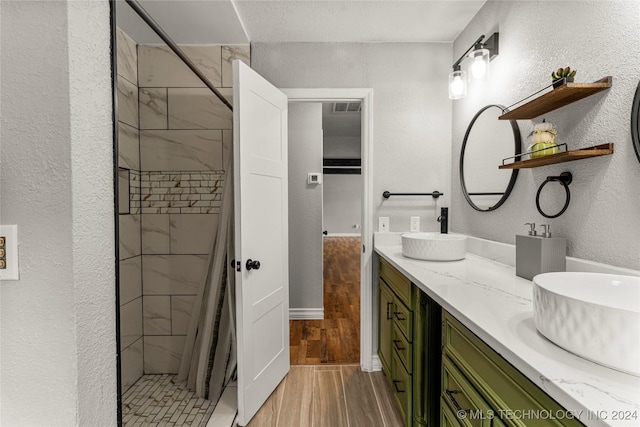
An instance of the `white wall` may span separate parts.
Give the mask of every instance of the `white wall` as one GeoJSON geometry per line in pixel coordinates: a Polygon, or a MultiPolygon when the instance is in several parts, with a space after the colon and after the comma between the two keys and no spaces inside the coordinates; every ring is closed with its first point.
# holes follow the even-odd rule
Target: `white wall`
{"type": "MultiPolygon", "coordinates": [[[[323,184],[323,229],[327,230],[329,234],[336,233],[361,233],[362,190],[363,191],[362,175],[325,174],[323,184]]],[[[361,159],[361,136],[351,136],[348,129],[336,129],[331,136],[325,134],[323,141],[323,158],[328,159],[361,159]]],[[[328,120],[326,115],[322,123],[326,125],[328,120]]],[[[329,120],[336,121],[337,117],[329,117],[329,120]]],[[[360,135],[360,128],[358,127],[356,133],[360,135]]],[[[360,121],[360,114],[357,114],[358,122],[360,121]]]]}
{"type": "Polygon", "coordinates": [[[338,233],[359,234],[361,231],[362,181],[362,175],[336,174],[325,174],[323,178],[323,227],[329,234],[338,233]]]}
{"type": "Polygon", "coordinates": [[[19,224],[20,281],[3,282],[0,287],[0,339],[1,377],[0,424],[26,426],[116,425],[115,265],[110,50],[109,2],[79,1],[3,2],[1,6],[1,160],[0,219],[3,224],[19,224]]]}
{"type": "MultiPolygon", "coordinates": [[[[615,154],[609,156],[531,169],[521,170],[513,192],[505,204],[495,212],[481,213],[474,211],[462,197],[458,173],[453,172],[452,187],[453,194],[450,224],[454,231],[508,243],[514,243],[516,234],[525,232],[524,222],[550,223],[554,234],[568,238],[568,255],[634,269],[640,269],[640,198],[638,194],[640,166],[633,152],[630,134],[630,114],[631,104],[640,73],[640,3],[636,1],[616,2],[487,2],[455,42],[453,61],[480,35],[500,31],[500,54],[491,64],[491,78],[485,85],[470,88],[468,97],[453,103],[453,147],[452,166],[456,172],[462,140],[469,121],[482,106],[495,103],[509,105],[549,84],[551,71],[561,66],[578,70],[576,82],[592,82],[608,75],[613,75],[613,85],[611,89],[536,119],[536,124],[544,117],[557,126],[559,142],[566,142],[571,150],[611,142],[615,143],[615,154]],[[573,175],[570,207],[560,218],[548,220],[537,212],[535,202],[537,188],[547,176],[559,174],[569,170],[573,175]]],[[[523,140],[523,150],[528,144],[526,137],[532,129],[532,120],[519,121],[523,140]]]]}
{"type": "Polygon", "coordinates": [[[289,160],[289,247],[290,309],[323,309],[323,252],[322,229],[322,185],[307,184],[307,174],[311,172],[322,174],[322,103],[289,103],[289,146],[288,150],[289,160]]]}
{"type": "Polygon", "coordinates": [[[324,158],[339,159],[348,159],[361,158],[361,136],[328,136],[325,134],[323,142],[324,152],[324,158]]]}
{"type": "Polygon", "coordinates": [[[279,87],[369,87],[374,89],[373,170],[373,223],[377,224],[377,216],[389,216],[391,231],[409,230],[410,216],[420,216],[422,230],[438,230],[436,208],[432,199],[423,197],[382,199],[383,190],[401,192],[421,192],[439,190],[447,195],[439,200],[439,206],[447,206],[450,191],[451,121],[451,110],[448,98],[447,80],[451,65],[451,45],[418,43],[281,43],[272,44],[252,43],[252,68],[279,87]]]}

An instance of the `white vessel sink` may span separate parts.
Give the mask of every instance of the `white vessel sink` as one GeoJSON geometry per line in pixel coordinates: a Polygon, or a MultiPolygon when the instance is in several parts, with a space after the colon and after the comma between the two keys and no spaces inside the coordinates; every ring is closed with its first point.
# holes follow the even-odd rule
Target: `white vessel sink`
{"type": "Polygon", "coordinates": [[[540,333],[559,346],[581,357],[617,370],[640,376],[640,277],[595,273],[560,272],[539,274],[533,278],[534,308],[534,319],[536,327],[540,333]]]}
{"type": "Polygon", "coordinates": [[[423,232],[421,233],[407,233],[402,235],[402,252],[404,256],[417,259],[433,261],[451,261],[464,259],[466,252],[466,236],[458,235],[444,234],[433,232],[428,233],[423,232]]]}

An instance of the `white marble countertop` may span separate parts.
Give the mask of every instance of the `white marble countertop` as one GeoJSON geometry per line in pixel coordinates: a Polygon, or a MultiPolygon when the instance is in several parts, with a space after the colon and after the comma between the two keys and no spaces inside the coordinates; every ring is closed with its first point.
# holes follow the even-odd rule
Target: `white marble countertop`
{"type": "Polygon", "coordinates": [[[536,330],[533,319],[533,282],[516,276],[514,267],[468,253],[465,260],[450,262],[433,262],[416,260],[404,257],[400,246],[383,246],[387,241],[375,244],[375,251],[409,278],[415,284],[533,382],[588,426],[640,426],[640,378],[595,364],[566,351],[547,340],[536,330]]]}

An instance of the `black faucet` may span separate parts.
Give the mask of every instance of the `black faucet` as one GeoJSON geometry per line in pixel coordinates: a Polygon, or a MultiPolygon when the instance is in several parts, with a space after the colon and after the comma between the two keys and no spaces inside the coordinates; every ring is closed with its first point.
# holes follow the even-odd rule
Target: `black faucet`
{"type": "Polygon", "coordinates": [[[441,225],[441,233],[444,234],[448,234],[448,207],[442,207],[441,210],[441,214],[437,219],[438,223],[439,221],[441,225]]]}

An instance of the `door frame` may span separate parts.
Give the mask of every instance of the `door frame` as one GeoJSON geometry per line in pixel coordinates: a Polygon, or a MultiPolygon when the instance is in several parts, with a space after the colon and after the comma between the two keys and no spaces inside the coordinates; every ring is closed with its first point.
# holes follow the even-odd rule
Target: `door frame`
{"type": "Polygon", "coordinates": [[[362,220],[361,237],[364,250],[361,254],[360,307],[360,366],[363,371],[376,371],[382,369],[378,356],[374,354],[375,349],[373,340],[374,335],[372,269],[373,249],[372,207],[373,187],[373,89],[369,88],[280,88],[288,97],[290,102],[349,102],[360,101],[362,105],[361,112],[361,143],[363,187],[362,192],[362,220]]]}

